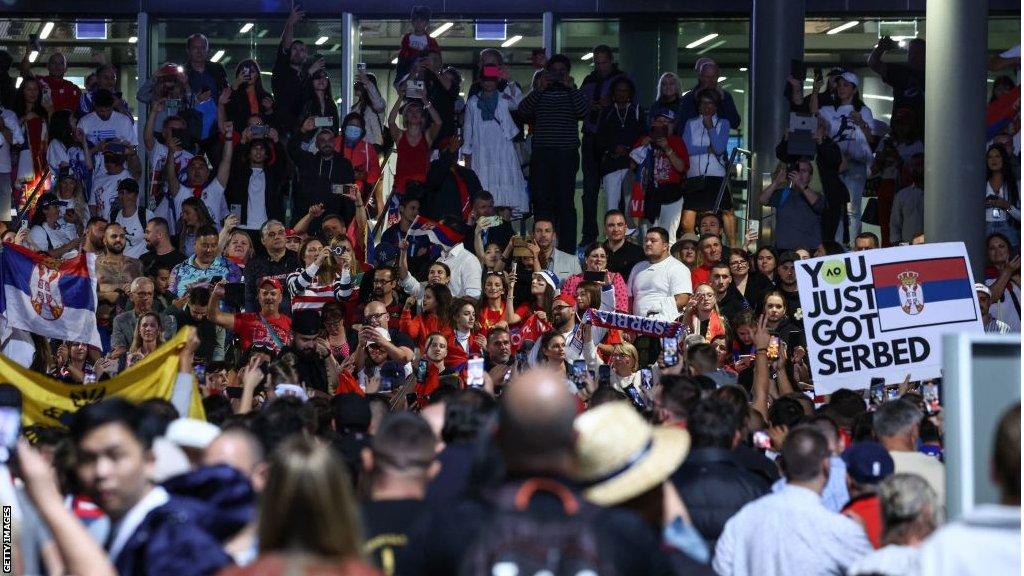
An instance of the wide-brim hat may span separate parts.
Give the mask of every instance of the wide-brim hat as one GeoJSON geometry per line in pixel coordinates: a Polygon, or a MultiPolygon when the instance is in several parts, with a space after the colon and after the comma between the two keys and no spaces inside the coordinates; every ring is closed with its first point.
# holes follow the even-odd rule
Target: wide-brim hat
{"type": "Polygon", "coordinates": [[[686,458],[690,445],[690,437],[687,431],[673,427],[653,427],[642,418],[628,402],[621,401],[603,404],[582,414],[575,420],[574,427],[577,433],[577,454],[579,462],[577,478],[588,486],[584,492],[587,499],[599,505],[608,506],[620,504],[647,492],[667,480],[686,458]]]}

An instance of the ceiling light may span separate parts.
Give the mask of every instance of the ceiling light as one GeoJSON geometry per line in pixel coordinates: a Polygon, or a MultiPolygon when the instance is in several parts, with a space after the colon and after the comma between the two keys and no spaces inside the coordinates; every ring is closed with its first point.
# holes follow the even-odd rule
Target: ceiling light
{"type": "Polygon", "coordinates": [[[446,22],[441,25],[429,34],[432,38],[436,38],[447,31],[454,26],[454,22],[446,22]]]}
{"type": "Polygon", "coordinates": [[[510,47],[521,40],[522,40],[523,36],[521,35],[515,35],[510,38],[501,44],[501,47],[506,48],[510,47]]]}
{"type": "Polygon", "coordinates": [[[266,36],[268,34],[269,30],[267,29],[262,29],[257,35],[258,38],[262,38],[266,36]]]}
{"type": "Polygon", "coordinates": [[[685,46],[686,49],[692,49],[705,43],[719,36],[719,33],[712,33],[690,43],[685,46]]]}
{"type": "Polygon", "coordinates": [[[215,63],[219,62],[221,58],[225,55],[225,51],[223,50],[218,50],[210,59],[211,61],[215,63]]]}
{"type": "Polygon", "coordinates": [[[866,93],[861,96],[865,99],[871,99],[888,101],[892,101],[895,99],[891,96],[880,95],[874,94],[866,94],[866,93]]]}
{"type": "Polygon", "coordinates": [[[329,50],[330,51],[332,52],[337,51],[340,49],[341,45],[336,43],[337,44],[333,44],[329,50]]]}
{"type": "Polygon", "coordinates": [[[746,67],[740,67],[739,70],[741,72],[747,72],[748,70],[748,68],[746,67]]]}
{"type": "Polygon", "coordinates": [[[134,44],[138,42],[138,37],[136,36],[132,36],[128,38],[128,41],[130,44],[134,44]]]}
{"type": "Polygon", "coordinates": [[[728,78],[724,76],[720,76],[717,81],[720,83],[725,81],[728,78]]]}
{"type": "Polygon", "coordinates": [[[23,79],[20,75],[16,78],[15,86],[16,90],[18,87],[19,89],[22,83],[23,79]]]}
{"type": "Polygon", "coordinates": [[[321,36],[315,41],[315,45],[319,46],[327,43],[330,37],[326,36],[321,36]]]}
{"type": "Polygon", "coordinates": [[[832,35],[837,34],[854,27],[858,25],[860,21],[853,20],[855,21],[850,21],[835,27],[831,29],[826,32],[827,35],[832,35]]]}
{"type": "Polygon", "coordinates": [[[581,57],[581,60],[586,61],[592,59],[594,55],[593,52],[588,52],[581,57]]]}
{"type": "Polygon", "coordinates": [[[395,57],[391,62],[392,65],[397,65],[399,61],[398,57],[395,57]]]}
{"type": "Polygon", "coordinates": [[[706,53],[725,44],[727,40],[719,40],[698,51],[696,54],[701,55],[706,53]]]}
{"type": "Polygon", "coordinates": [[[251,31],[254,26],[254,23],[250,22],[246,22],[241,28],[240,27],[239,34],[245,34],[251,31]]]}
{"type": "Polygon", "coordinates": [[[746,92],[742,89],[735,88],[737,89],[732,89],[733,92],[742,94],[746,92]]]}
{"type": "Polygon", "coordinates": [[[39,52],[35,50],[32,50],[29,55],[28,60],[29,58],[29,62],[34,63],[38,57],[39,56],[39,52]]]}
{"type": "Polygon", "coordinates": [[[51,33],[54,27],[54,22],[46,22],[43,27],[39,34],[39,40],[46,40],[51,33]]]}
{"type": "Polygon", "coordinates": [[[340,97],[336,99],[335,103],[339,105],[342,103],[342,97],[341,99],[340,97]]]}

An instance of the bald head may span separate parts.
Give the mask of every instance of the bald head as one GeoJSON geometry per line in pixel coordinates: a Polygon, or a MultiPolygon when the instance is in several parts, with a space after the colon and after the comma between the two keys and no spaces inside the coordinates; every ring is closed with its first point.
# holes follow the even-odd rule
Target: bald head
{"type": "Polygon", "coordinates": [[[374,300],[367,303],[364,308],[364,314],[365,324],[376,327],[387,327],[388,322],[386,305],[382,302],[374,300]]]}
{"type": "Polygon", "coordinates": [[[510,472],[553,473],[570,473],[573,464],[575,439],[573,423],[576,412],[575,402],[567,387],[564,376],[553,371],[538,369],[526,372],[514,380],[503,395],[500,403],[497,441],[510,472]]]}
{"type": "Polygon", "coordinates": [[[264,464],[264,451],[256,436],[244,429],[235,428],[224,431],[213,440],[204,451],[202,462],[204,466],[209,466],[221,464],[230,466],[240,472],[252,482],[254,488],[258,493],[262,488],[262,480],[264,464]]]}

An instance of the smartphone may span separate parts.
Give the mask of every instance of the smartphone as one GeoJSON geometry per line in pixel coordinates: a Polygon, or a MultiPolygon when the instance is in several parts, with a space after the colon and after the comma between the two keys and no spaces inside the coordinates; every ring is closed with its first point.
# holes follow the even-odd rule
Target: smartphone
{"type": "Polygon", "coordinates": [[[483,77],[488,78],[499,78],[501,74],[501,70],[499,66],[488,65],[483,67],[483,77]]]}
{"type": "Polygon", "coordinates": [[[667,368],[668,367],[677,365],[679,361],[678,348],[678,338],[674,337],[667,337],[662,338],[663,360],[667,368]]]}
{"type": "Polygon", "coordinates": [[[479,357],[475,357],[468,360],[467,375],[467,386],[474,388],[482,388],[484,384],[484,359],[479,357]]]}
{"type": "Polygon", "coordinates": [[[511,272],[513,275],[517,275],[518,262],[517,261],[513,261],[512,263],[512,267],[511,272]]]}
{"type": "Polygon", "coordinates": [[[649,368],[644,368],[640,370],[641,374],[641,386],[646,390],[651,390],[653,386],[653,371],[649,368]]]}
{"type": "Polygon", "coordinates": [[[171,132],[171,136],[175,139],[177,139],[180,145],[184,147],[189,147],[191,139],[190,139],[188,130],[184,128],[174,128],[171,132]]]}
{"type": "Polygon", "coordinates": [[[780,338],[776,335],[771,335],[767,351],[767,357],[773,360],[779,358],[780,342],[780,338]]]}
{"type": "Polygon", "coordinates": [[[759,236],[759,227],[760,225],[759,220],[753,219],[747,220],[747,233],[753,237],[756,243],[759,236]]]}
{"type": "Polygon", "coordinates": [[[578,389],[582,390],[586,386],[587,365],[585,360],[580,359],[573,362],[572,369],[572,381],[576,387],[578,389]]]}
{"type": "Polygon", "coordinates": [[[357,71],[361,72],[365,72],[367,69],[367,64],[364,62],[361,62],[357,63],[357,71]]]}
{"type": "Polygon", "coordinates": [[[211,285],[215,285],[223,280],[223,276],[219,275],[217,275],[212,277],[209,281],[211,285]]]}
{"type": "Polygon", "coordinates": [[[241,398],[242,394],[242,388],[239,386],[229,386],[224,389],[226,394],[228,398],[236,399],[241,398]]]}
{"type": "Polygon", "coordinates": [[[298,398],[304,402],[308,400],[308,395],[305,389],[296,384],[284,383],[280,383],[275,386],[274,391],[275,395],[279,397],[291,396],[298,398]]]}
{"type": "Polygon", "coordinates": [[[265,125],[254,125],[250,127],[250,132],[253,138],[261,138],[266,137],[269,133],[269,127],[265,125]]]}
{"type": "Polygon", "coordinates": [[[314,117],[314,126],[319,128],[320,127],[329,127],[333,126],[333,118],[321,116],[314,117]]]}
{"type": "Polygon", "coordinates": [[[922,389],[922,393],[925,403],[926,408],[929,414],[933,414],[939,411],[940,407],[938,384],[932,382],[923,384],[922,389]]]}
{"type": "Polygon", "coordinates": [[[876,405],[882,404],[885,400],[885,382],[884,378],[877,377],[871,379],[869,387],[871,402],[876,405]]]}
{"type": "Polygon", "coordinates": [[[767,450],[771,448],[771,440],[769,435],[764,430],[760,430],[752,432],[752,443],[755,448],[767,450]]]}
{"type": "Polygon", "coordinates": [[[611,368],[608,364],[604,364],[599,366],[598,375],[599,386],[609,386],[611,379],[611,368]]]}
{"type": "Polygon", "coordinates": [[[642,412],[646,412],[648,408],[646,402],[634,385],[630,385],[624,388],[624,392],[625,392],[636,409],[642,412]]]}
{"type": "Polygon", "coordinates": [[[205,362],[202,360],[196,360],[193,364],[193,372],[198,382],[199,386],[206,386],[206,381],[205,362]]]}
{"type": "Polygon", "coordinates": [[[583,271],[583,280],[586,282],[596,282],[600,284],[604,284],[607,275],[606,272],[594,271],[583,271]]]}
{"type": "Polygon", "coordinates": [[[420,80],[412,80],[407,82],[405,96],[409,99],[415,99],[422,98],[425,91],[424,82],[420,80]]]}
{"type": "Polygon", "coordinates": [[[887,400],[895,400],[899,398],[899,386],[887,386],[886,389],[886,396],[887,400]]]}
{"type": "Polygon", "coordinates": [[[176,109],[180,108],[181,104],[181,99],[165,99],[165,107],[168,109],[176,109]]]}
{"type": "Polygon", "coordinates": [[[407,393],[405,397],[407,407],[411,410],[417,402],[418,398],[415,393],[407,393]]]}

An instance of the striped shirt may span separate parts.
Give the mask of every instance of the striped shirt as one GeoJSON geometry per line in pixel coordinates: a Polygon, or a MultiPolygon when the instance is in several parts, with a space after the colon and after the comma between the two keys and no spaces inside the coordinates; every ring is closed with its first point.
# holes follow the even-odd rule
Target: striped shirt
{"type": "Polygon", "coordinates": [[[532,125],[533,147],[548,148],[576,148],[580,146],[578,123],[587,114],[588,104],[583,93],[579,90],[572,90],[551,87],[544,91],[533,90],[521,102],[518,109],[532,125]]]}
{"type": "Polygon", "coordinates": [[[300,269],[288,275],[286,281],[287,288],[291,294],[291,308],[293,312],[301,310],[320,310],[327,302],[347,300],[353,292],[354,282],[349,270],[345,270],[329,285],[321,284],[317,278],[318,265],[314,262],[305,269],[300,269]]]}

